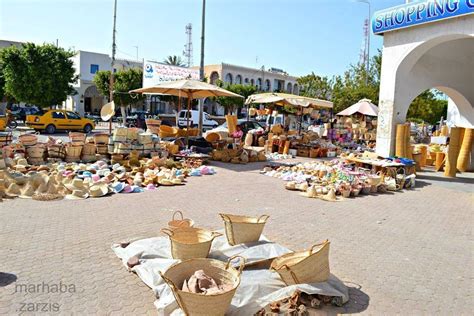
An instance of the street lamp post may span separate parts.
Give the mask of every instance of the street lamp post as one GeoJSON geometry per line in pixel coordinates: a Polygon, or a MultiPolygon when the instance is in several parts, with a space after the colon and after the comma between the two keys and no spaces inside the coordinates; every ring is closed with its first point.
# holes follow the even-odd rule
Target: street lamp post
{"type": "Polygon", "coordinates": [[[371,4],[369,0],[355,0],[355,1],[360,3],[364,3],[368,5],[368,19],[367,17],[368,25],[368,29],[369,27],[366,37],[367,35],[367,53],[366,72],[366,85],[368,85],[368,79],[370,64],[370,28],[371,8],[371,4]]]}
{"type": "MultiPolygon", "coordinates": [[[[205,14],[206,0],[203,0],[202,5],[202,22],[201,43],[201,49],[200,70],[200,80],[203,81],[204,79],[204,54],[205,32],[205,14]]],[[[204,101],[202,98],[199,102],[199,121],[198,125],[199,135],[202,135],[203,121],[203,111],[204,101]]]]}

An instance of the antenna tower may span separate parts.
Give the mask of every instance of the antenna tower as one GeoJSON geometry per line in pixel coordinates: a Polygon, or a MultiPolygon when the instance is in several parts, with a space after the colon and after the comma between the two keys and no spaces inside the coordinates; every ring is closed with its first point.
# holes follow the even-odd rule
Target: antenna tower
{"type": "Polygon", "coordinates": [[[190,23],[188,24],[187,24],[185,28],[185,32],[187,36],[187,44],[184,45],[185,48],[183,52],[184,57],[187,59],[187,66],[189,67],[193,66],[193,53],[192,34],[192,24],[190,23]]]}
{"type": "Polygon", "coordinates": [[[363,31],[364,34],[363,47],[361,47],[360,56],[360,61],[359,59],[360,64],[362,64],[366,65],[369,61],[368,50],[369,52],[369,20],[365,18],[364,22],[363,31]]]}

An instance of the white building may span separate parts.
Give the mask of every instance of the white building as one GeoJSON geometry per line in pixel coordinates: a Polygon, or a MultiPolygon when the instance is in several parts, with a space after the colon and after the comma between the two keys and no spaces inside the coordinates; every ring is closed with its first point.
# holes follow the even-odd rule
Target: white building
{"type": "Polygon", "coordinates": [[[394,153],[396,124],[405,122],[408,109],[413,99],[425,90],[435,88],[446,94],[450,97],[448,114],[452,117],[451,124],[463,127],[474,127],[474,0],[442,0],[436,1],[424,0],[376,12],[373,18],[372,26],[375,34],[383,35],[384,39],[379,104],[379,122],[377,132],[377,152],[384,157],[394,153]]]}
{"type": "MultiPolygon", "coordinates": [[[[223,63],[219,64],[204,66],[204,76],[208,79],[211,84],[215,84],[219,80],[232,84],[246,84],[254,86],[260,91],[277,92],[284,92],[296,94],[299,94],[299,87],[297,81],[298,77],[292,76],[280,69],[272,68],[265,70],[263,67],[260,69],[223,63]]],[[[224,115],[224,109],[219,105],[213,102],[205,101],[205,109],[210,113],[217,115],[224,115]]]]}
{"type": "MultiPolygon", "coordinates": [[[[109,55],[105,54],[83,51],[79,50],[73,58],[74,66],[79,77],[78,82],[73,86],[76,90],[77,94],[68,97],[64,104],[66,108],[79,112],[80,114],[89,113],[99,113],[102,106],[107,102],[107,98],[100,95],[93,81],[96,72],[104,70],[109,71],[111,70],[111,58],[109,55]]],[[[143,62],[121,59],[116,59],[114,66],[114,72],[131,68],[143,68],[143,62]]]]}

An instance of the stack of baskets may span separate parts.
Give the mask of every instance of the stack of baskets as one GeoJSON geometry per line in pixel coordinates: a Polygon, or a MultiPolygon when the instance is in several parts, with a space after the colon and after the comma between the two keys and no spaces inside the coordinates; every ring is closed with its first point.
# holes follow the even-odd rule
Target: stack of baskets
{"type": "Polygon", "coordinates": [[[81,160],[84,162],[93,162],[97,160],[96,153],[97,149],[95,144],[91,138],[90,141],[86,142],[83,147],[81,154],[81,160]]]}
{"type": "Polygon", "coordinates": [[[142,146],[142,151],[140,154],[145,156],[150,154],[154,149],[153,139],[152,136],[154,136],[150,133],[146,132],[147,133],[139,133],[138,136],[138,140],[137,138],[138,143],[142,146]]]}
{"type": "Polygon", "coordinates": [[[105,133],[98,133],[93,136],[94,141],[96,148],[96,153],[99,155],[105,155],[108,153],[108,149],[109,135],[105,133]]]}
{"type": "Polygon", "coordinates": [[[456,177],[457,167],[456,167],[461,147],[462,141],[462,135],[463,128],[457,127],[452,127],[451,130],[449,143],[444,175],[450,177],[456,177]]]}
{"type": "Polygon", "coordinates": [[[70,142],[65,146],[66,156],[65,160],[68,162],[77,162],[81,160],[81,155],[86,139],[86,134],[77,132],[70,132],[69,135],[70,142]]]}

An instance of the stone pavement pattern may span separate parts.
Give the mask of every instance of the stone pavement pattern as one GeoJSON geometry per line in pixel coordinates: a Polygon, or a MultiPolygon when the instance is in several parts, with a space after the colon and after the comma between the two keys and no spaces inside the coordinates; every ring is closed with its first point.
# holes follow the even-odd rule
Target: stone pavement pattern
{"type": "Polygon", "coordinates": [[[474,301],[473,244],[473,182],[444,184],[440,181],[420,180],[415,190],[359,198],[349,201],[332,203],[304,198],[293,192],[284,190],[282,181],[260,175],[257,170],[263,165],[229,166],[219,164],[217,175],[190,179],[186,186],[160,188],[155,191],[131,195],[116,195],[105,198],[76,201],[39,202],[17,199],[0,204],[0,315],[18,314],[24,303],[42,303],[52,314],[55,307],[60,314],[135,314],[156,314],[153,292],[135,275],[127,272],[110,248],[112,243],[136,236],[149,237],[158,235],[160,228],[166,225],[170,217],[169,209],[181,209],[199,225],[213,229],[223,228],[217,213],[260,214],[265,213],[271,216],[265,230],[267,236],[293,249],[304,249],[319,241],[328,238],[331,242],[330,261],[332,272],[350,287],[351,301],[342,308],[331,310],[338,313],[401,314],[471,314],[474,301]],[[76,286],[73,293],[49,293],[44,289],[36,293],[14,293],[19,284],[34,285],[44,283],[50,285],[61,283],[76,286]]]}

